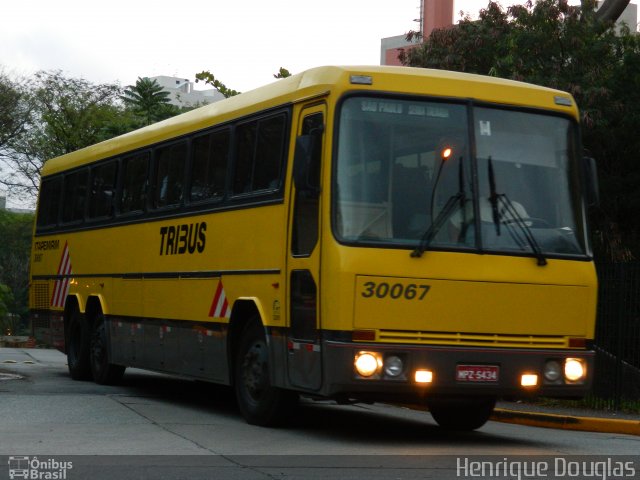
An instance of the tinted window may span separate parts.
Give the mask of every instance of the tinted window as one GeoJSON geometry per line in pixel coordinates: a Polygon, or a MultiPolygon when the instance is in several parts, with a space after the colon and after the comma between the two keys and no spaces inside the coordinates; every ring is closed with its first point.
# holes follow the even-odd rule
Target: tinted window
{"type": "Polygon", "coordinates": [[[123,164],[123,171],[122,194],[120,204],[120,213],[126,213],[144,210],[145,204],[146,203],[149,156],[148,151],[140,154],[124,159],[123,164]]]}
{"type": "MultiPolygon", "coordinates": [[[[310,255],[317,244],[319,234],[318,227],[319,196],[307,195],[296,188],[293,222],[291,247],[293,255],[310,255]]],[[[317,140],[314,146],[315,148],[312,152],[312,165],[316,168],[311,173],[309,180],[315,185],[319,185],[320,170],[322,149],[323,113],[315,113],[304,118],[302,126],[302,135],[317,135],[317,140]]]]}
{"type": "Polygon", "coordinates": [[[285,116],[281,115],[270,119],[264,120],[259,123],[256,156],[254,171],[253,186],[253,190],[274,189],[278,188],[284,148],[285,126],[285,116]]]}
{"type": "Polygon", "coordinates": [[[281,168],[283,163],[286,122],[286,115],[279,115],[273,117],[240,125],[236,128],[236,161],[233,179],[233,193],[237,194],[277,189],[279,185],[281,168]]]}
{"type": "Polygon", "coordinates": [[[184,176],[187,152],[187,146],[186,142],[181,142],[176,144],[160,147],[155,150],[155,171],[156,173],[154,207],[159,208],[169,206],[177,206],[182,202],[183,194],[184,176]]]}
{"type": "Polygon", "coordinates": [[[255,150],[257,126],[257,122],[250,123],[241,125],[236,128],[236,159],[233,186],[233,193],[238,194],[252,192],[252,174],[255,150]]]}
{"type": "Polygon", "coordinates": [[[49,179],[43,180],[40,193],[37,224],[40,227],[51,226],[56,224],[58,219],[58,215],[61,197],[63,180],[61,176],[54,179],[49,179]]]}
{"type": "Polygon", "coordinates": [[[190,201],[202,201],[216,198],[220,198],[224,195],[230,138],[229,130],[226,130],[195,137],[192,143],[193,158],[192,173],[192,178],[190,192],[190,201]]]}
{"type": "Polygon", "coordinates": [[[81,221],[84,216],[84,210],[87,199],[87,191],[88,169],[85,169],[66,176],[64,182],[64,191],[62,215],[62,222],[67,223],[81,221]]]}
{"type": "Polygon", "coordinates": [[[91,175],[89,209],[89,218],[98,218],[111,216],[113,212],[114,199],[116,191],[117,171],[118,166],[116,161],[112,161],[108,163],[94,167],[91,171],[91,175]]]}

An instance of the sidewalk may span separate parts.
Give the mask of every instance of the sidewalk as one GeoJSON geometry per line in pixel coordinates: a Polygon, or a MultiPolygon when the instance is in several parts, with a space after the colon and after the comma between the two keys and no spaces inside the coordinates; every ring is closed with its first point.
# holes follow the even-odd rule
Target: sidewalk
{"type": "Polygon", "coordinates": [[[640,415],[636,415],[596,410],[559,407],[513,402],[498,402],[491,419],[500,422],[548,428],[620,434],[636,435],[640,436],[640,415]]]}

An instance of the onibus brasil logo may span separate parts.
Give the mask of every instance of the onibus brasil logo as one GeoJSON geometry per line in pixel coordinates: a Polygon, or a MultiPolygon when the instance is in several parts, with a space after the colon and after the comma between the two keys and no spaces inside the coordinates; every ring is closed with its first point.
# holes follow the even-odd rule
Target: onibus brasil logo
{"type": "Polygon", "coordinates": [[[73,468],[72,462],[68,461],[60,461],[50,458],[42,460],[37,457],[21,456],[10,456],[8,460],[9,470],[9,479],[16,479],[49,480],[63,480],[67,479],[67,471],[73,468]]]}

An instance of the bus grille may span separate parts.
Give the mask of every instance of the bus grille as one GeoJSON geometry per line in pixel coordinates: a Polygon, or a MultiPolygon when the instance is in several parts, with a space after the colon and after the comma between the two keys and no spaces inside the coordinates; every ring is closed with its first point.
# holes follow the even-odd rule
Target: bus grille
{"type": "Polygon", "coordinates": [[[377,340],[382,342],[397,343],[407,343],[439,345],[482,346],[492,347],[569,348],[568,338],[561,336],[545,336],[523,335],[493,334],[460,333],[452,332],[430,332],[379,330],[377,340]]]}
{"type": "Polygon", "coordinates": [[[34,296],[33,301],[34,308],[38,310],[45,310],[50,308],[49,283],[36,283],[33,287],[34,296]]]}

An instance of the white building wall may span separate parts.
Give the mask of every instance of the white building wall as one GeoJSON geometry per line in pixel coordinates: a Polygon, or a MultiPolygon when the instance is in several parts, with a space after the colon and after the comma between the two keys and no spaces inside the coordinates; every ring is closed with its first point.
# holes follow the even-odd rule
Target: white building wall
{"type": "MultiPolygon", "coordinates": [[[[638,24],[637,11],[638,13],[637,5],[633,3],[629,3],[629,4],[621,16],[616,23],[619,25],[626,24],[632,32],[638,30],[638,24]]],[[[598,1],[598,8],[602,5],[603,1],[598,1]]]]}
{"type": "Polygon", "coordinates": [[[171,104],[181,107],[190,107],[212,103],[221,100],[225,98],[222,94],[215,89],[203,90],[194,90],[194,83],[187,79],[177,77],[165,76],[148,77],[155,81],[166,91],[169,92],[169,100],[171,104]]]}

